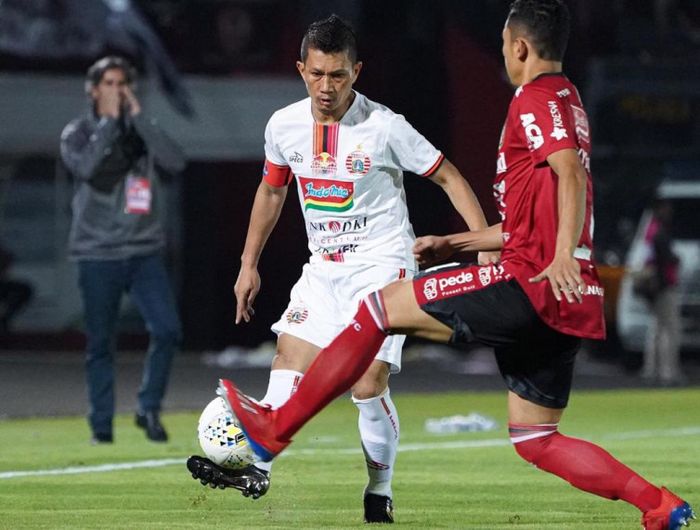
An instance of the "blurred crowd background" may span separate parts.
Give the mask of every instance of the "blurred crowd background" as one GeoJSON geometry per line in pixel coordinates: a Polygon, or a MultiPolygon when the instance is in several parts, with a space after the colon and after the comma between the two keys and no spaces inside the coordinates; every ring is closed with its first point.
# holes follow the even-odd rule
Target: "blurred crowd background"
{"type": "MultiPolygon", "coordinates": [[[[357,32],[364,66],[356,89],[402,114],[451,159],[474,186],[491,221],[497,221],[491,193],[498,139],[512,91],[503,74],[500,34],[510,3],[506,0],[322,0],[6,0],[0,3],[0,113],[0,244],[4,250],[2,279],[31,286],[31,299],[2,333],[2,349],[82,349],[81,303],[76,289],[74,266],[66,258],[66,240],[70,219],[71,182],[58,161],[59,136],[64,124],[88,107],[82,89],[86,67],[106,52],[130,57],[140,71],[139,91],[146,113],[157,115],[170,135],[183,145],[188,158],[188,168],[174,180],[168,192],[169,260],[184,326],[185,351],[217,350],[230,345],[253,346],[273,338],[269,326],[286,306],[289,291],[307,257],[304,225],[295,198],[290,198],[261,262],[262,287],[253,323],[235,327],[233,290],[254,192],[261,177],[264,125],[273,111],[306,95],[295,68],[302,33],[310,22],[334,12],[351,21],[357,32]]],[[[607,288],[608,343],[593,347],[600,355],[634,363],[646,322],[644,302],[634,300],[624,275],[634,265],[630,250],[642,232],[645,212],[663,184],[674,208],[673,236],[682,246],[683,350],[694,356],[700,348],[700,5],[696,0],[570,0],[574,24],[564,69],[581,91],[592,124],[596,256],[607,288]]],[[[438,187],[409,174],[405,180],[413,225],[418,235],[461,230],[461,222],[438,187]]],[[[120,324],[122,346],[140,346],[147,341],[141,320],[127,303],[120,324]]]]}

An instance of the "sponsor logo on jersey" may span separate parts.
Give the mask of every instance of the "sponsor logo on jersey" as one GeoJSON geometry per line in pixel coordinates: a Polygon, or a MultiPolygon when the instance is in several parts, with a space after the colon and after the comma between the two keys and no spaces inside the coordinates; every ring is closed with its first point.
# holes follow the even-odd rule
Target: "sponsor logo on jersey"
{"type": "Polygon", "coordinates": [[[289,156],[288,161],[291,163],[303,163],[304,158],[303,157],[299,152],[295,151],[292,155],[289,156]]]}
{"type": "Polygon", "coordinates": [[[304,210],[314,209],[323,211],[340,212],[346,211],[353,207],[354,187],[353,183],[344,181],[299,177],[299,181],[302,195],[302,201],[304,205],[304,210]]]}
{"type": "Polygon", "coordinates": [[[335,234],[340,234],[348,232],[353,232],[361,230],[367,227],[367,216],[366,216],[342,220],[332,220],[328,222],[309,222],[308,225],[309,229],[316,232],[331,232],[335,234]]]}
{"type": "Polygon", "coordinates": [[[430,278],[424,283],[424,287],[423,291],[426,299],[431,300],[435,299],[438,295],[437,288],[437,278],[430,278]]]}
{"type": "Polygon", "coordinates": [[[302,306],[292,307],[287,311],[285,316],[288,323],[293,324],[300,324],[304,322],[308,317],[308,309],[302,306]]]}
{"type": "Polygon", "coordinates": [[[369,156],[361,150],[357,150],[350,153],[347,157],[345,163],[347,171],[351,174],[356,175],[366,175],[371,166],[371,161],[369,156]]]}
{"type": "Polygon", "coordinates": [[[575,129],[578,139],[590,143],[590,132],[588,120],[585,110],[582,108],[571,104],[571,108],[574,116],[575,125],[575,129]]]}
{"type": "Polygon", "coordinates": [[[571,93],[569,89],[568,88],[564,88],[564,89],[557,92],[555,93],[561,98],[563,98],[569,96],[571,93]]]}
{"type": "Polygon", "coordinates": [[[496,202],[497,208],[501,217],[501,220],[505,220],[505,215],[506,205],[504,199],[505,192],[506,188],[506,183],[504,179],[493,184],[493,194],[496,202]]]}
{"type": "Polygon", "coordinates": [[[596,285],[586,285],[586,287],[584,290],[583,295],[585,296],[592,295],[602,297],[604,296],[604,289],[602,286],[596,285]]]}
{"type": "Polygon", "coordinates": [[[322,152],[316,156],[315,155],[311,165],[312,173],[315,176],[331,176],[336,174],[337,170],[337,165],[335,157],[326,152],[322,152]]]}
{"type": "Polygon", "coordinates": [[[355,244],[347,244],[340,247],[331,248],[319,247],[315,250],[316,253],[321,254],[325,254],[330,255],[334,254],[355,253],[359,245],[355,244]]]}
{"type": "Polygon", "coordinates": [[[521,114],[520,119],[528,140],[529,147],[531,151],[538,149],[544,144],[543,134],[539,126],[535,124],[536,119],[534,113],[528,113],[526,114],[521,114]]]}
{"type": "Polygon", "coordinates": [[[554,138],[558,141],[568,137],[567,131],[565,130],[560,111],[556,101],[551,100],[547,102],[552,119],[553,123],[553,132],[549,135],[554,138]]]}
{"type": "Polygon", "coordinates": [[[507,171],[507,165],[504,152],[500,152],[498,156],[497,163],[497,174],[499,174],[503,173],[507,171]]]}

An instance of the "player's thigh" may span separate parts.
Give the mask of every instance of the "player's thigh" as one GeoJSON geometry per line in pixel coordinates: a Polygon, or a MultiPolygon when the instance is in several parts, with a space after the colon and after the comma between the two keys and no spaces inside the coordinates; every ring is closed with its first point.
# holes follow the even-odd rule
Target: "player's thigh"
{"type": "Polygon", "coordinates": [[[538,321],[512,344],[494,348],[499,369],[509,391],[509,411],[510,421],[516,423],[550,423],[558,421],[562,410],[567,406],[571,389],[575,359],[581,343],[579,338],[563,334],[538,321]]]}
{"type": "Polygon", "coordinates": [[[320,350],[318,346],[288,333],[282,333],[278,338],[276,354],[272,362],[272,369],[281,369],[292,370],[300,372],[305,372],[320,350]]]}
{"type": "Polygon", "coordinates": [[[386,315],[391,333],[413,336],[443,343],[448,343],[453,332],[449,327],[426,313],[419,306],[415,296],[411,280],[402,280],[390,284],[381,290],[386,315]]]}
{"type": "Polygon", "coordinates": [[[354,399],[368,399],[379,396],[384,393],[387,388],[390,374],[390,363],[375,359],[367,370],[351,389],[354,399]]]}
{"type": "Polygon", "coordinates": [[[529,425],[558,423],[563,413],[564,409],[558,409],[546,407],[539,405],[521,397],[512,391],[508,391],[508,414],[509,422],[518,424],[529,425]]]}

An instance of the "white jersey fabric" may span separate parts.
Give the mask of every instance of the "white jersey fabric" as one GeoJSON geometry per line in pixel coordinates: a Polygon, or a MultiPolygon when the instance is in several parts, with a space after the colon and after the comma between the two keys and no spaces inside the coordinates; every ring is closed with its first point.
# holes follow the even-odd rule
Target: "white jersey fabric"
{"type": "MultiPolygon", "coordinates": [[[[289,306],[271,329],[278,334],[287,333],[322,348],[327,346],[344,328],[351,319],[363,297],[397,279],[413,277],[416,267],[412,252],[415,236],[409,220],[403,183],[404,170],[428,177],[438,168],[444,156],[408,123],[404,117],[356,92],[353,103],[339,122],[327,125],[316,123],[312,115],[310,97],[275,112],[266,126],[264,180],[274,186],[286,186],[294,176],[305,221],[311,255],[291,293],[289,306]]],[[[375,358],[389,363],[392,374],[401,369],[401,349],[406,337],[395,335],[386,339],[375,358]]]]}
{"type": "Polygon", "coordinates": [[[401,116],[356,92],[353,103],[339,122],[328,125],[316,123],[312,116],[311,99],[307,98],[275,112],[269,121],[265,132],[266,180],[274,185],[274,179],[267,179],[268,171],[291,171],[295,178],[308,237],[311,263],[324,260],[369,263],[415,270],[412,248],[415,237],[408,216],[403,180],[403,171],[428,176],[438,168],[444,156],[401,116]]]}

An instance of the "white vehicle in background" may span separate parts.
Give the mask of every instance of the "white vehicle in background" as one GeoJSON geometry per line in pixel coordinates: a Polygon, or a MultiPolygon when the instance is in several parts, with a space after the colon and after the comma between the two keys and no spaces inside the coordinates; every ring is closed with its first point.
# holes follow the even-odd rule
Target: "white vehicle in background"
{"type": "MultiPolygon", "coordinates": [[[[657,197],[670,201],[673,207],[672,249],[680,259],[679,288],[681,300],[681,349],[700,350],[700,179],[695,180],[667,180],[662,182],[657,189],[657,197]]],[[[643,351],[647,329],[650,322],[650,311],[646,301],[632,290],[632,275],[643,268],[648,255],[648,249],[644,239],[652,214],[651,205],[643,213],[626,259],[626,272],[621,284],[617,310],[617,330],[622,345],[626,350],[639,352],[643,351]]]]}

